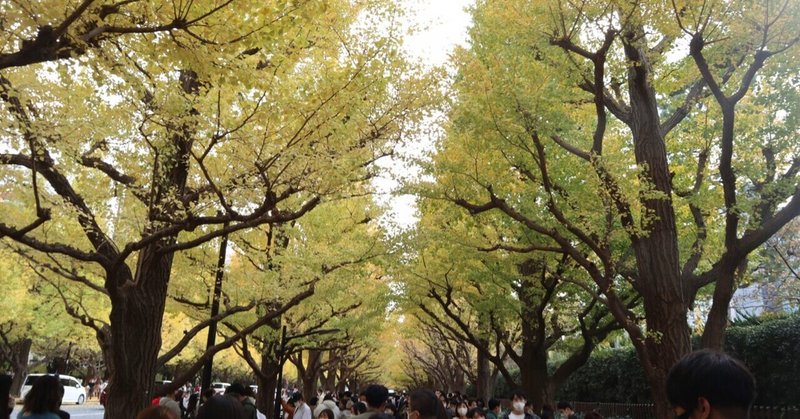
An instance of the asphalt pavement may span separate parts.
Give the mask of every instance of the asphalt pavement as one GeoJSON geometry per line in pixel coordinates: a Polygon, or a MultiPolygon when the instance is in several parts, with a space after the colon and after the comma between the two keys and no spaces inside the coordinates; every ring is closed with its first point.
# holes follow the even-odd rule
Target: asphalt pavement
{"type": "MultiPolygon", "coordinates": [[[[93,400],[81,405],[76,405],[72,404],[68,405],[63,405],[62,409],[70,414],[71,419],[103,419],[104,409],[96,400],[93,400]]],[[[22,406],[21,404],[17,404],[11,417],[15,418],[22,406]]]]}

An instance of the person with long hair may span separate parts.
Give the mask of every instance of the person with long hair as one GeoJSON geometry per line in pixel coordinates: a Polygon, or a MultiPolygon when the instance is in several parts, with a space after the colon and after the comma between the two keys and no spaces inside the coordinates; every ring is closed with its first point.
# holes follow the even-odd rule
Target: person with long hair
{"type": "Polygon", "coordinates": [[[17,416],[18,419],[61,419],[57,413],[60,409],[61,401],[64,393],[64,389],[58,378],[52,375],[43,375],[37,379],[30,390],[25,397],[22,411],[17,416]]]}

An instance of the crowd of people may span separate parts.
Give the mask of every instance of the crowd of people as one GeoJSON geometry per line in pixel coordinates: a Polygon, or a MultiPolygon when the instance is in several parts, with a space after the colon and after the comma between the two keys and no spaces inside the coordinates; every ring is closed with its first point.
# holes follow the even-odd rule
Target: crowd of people
{"type": "MultiPolygon", "coordinates": [[[[392,395],[384,385],[372,384],[357,394],[348,391],[340,393],[325,392],[307,400],[301,392],[295,391],[286,394],[281,400],[283,419],[551,419],[557,417],[564,419],[604,419],[599,412],[576,413],[569,402],[560,402],[554,407],[545,405],[537,409],[527,399],[526,395],[519,391],[514,392],[506,404],[497,399],[483,400],[466,397],[458,392],[446,394],[442,392],[422,389],[392,395]]],[[[694,352],[686,356],[671,369],[667,381],[667,395],[677,417],[683,419],[747,419],[755,396],[755,382],[752,375],[742,363],[720,352],[704,350],[694,352]]],[[[201,395],[193,390],[188,398],[184,398],[184,390],[179,390],[169,397],[154,398],[151,406],[138,413],[137,419],[266,419],[265,415],[257,409],[252,389],[235,382],[220,395],[213,389],[205,390],[201,395]]],[[[57,376],[47,375],[37,380],[25,397],[22,408],[17,415],[17,419],[69,419],[69,414],[60,409],[64,389],[57,376]]],[[[13,408],[13,398],[8,405],[0,403],[0,419],[8,419],[13,408]]],[[[0,396],[7,397],[11,380],[4,376],[0,378],[0,396]]]]}

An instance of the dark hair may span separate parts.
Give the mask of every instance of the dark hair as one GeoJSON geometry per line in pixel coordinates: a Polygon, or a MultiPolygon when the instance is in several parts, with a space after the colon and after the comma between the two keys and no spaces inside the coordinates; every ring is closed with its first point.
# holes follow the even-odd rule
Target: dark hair
{"type": "Polygon", "coordinates": [[[322,416],[324,414],[326,415],[327,419],[337,419],[334,414],[334,412],[330,409],[325,409],[321,411],[318,417],[318,418],[322,416]]]}
{"type": "Polygon", "coordinates": [[[202,392],[202,397],[203,397],[207,400],[216,395],[216,391],[212,388],[208,388],[202,392]]]}
{"type": "Polygon", "coordinates": [[[364,413],[367,411],[367,407],[366,403],[362,402],[357,402],[355,405],[357,413],[360,414],[364,413]]]}
{"type": "Polygon", "coordinates": [[[693,352],[685,356],[671,368],[667,380],[667,395],[670,402],[673,406],[679,406],[690,412],[697,408],[698,397],[704,397],[712,407],[718,409],[748,413],[755,397],[755,379],[746,366],[739,361],[721,352],[706,349],[693,352]]]}
{"type": "Polygon", "coordinates": [[[330,393],[328,393],[323,397],[323,401],[327,401],[329,400],[333,401],[334,399],[333,395],[330,393]]]}
{"type": "Polygon", "coordinates": [[[10,415],[11,411],[9,409],[8,404],[10,389],[12,382],[11,376],[3,374],[4,375],[0,375],[0,419],[7,419],[10,415]]]}
{"type": "Polygon", "coordinates": [[[64,389],[57,376],[49,375],[42,375],[34,383],[31,389],[25,396],[23,411],[38,414],[58,411],[61,404],[61,400],[64,393],[64,389]]]}
{"type": "Polygon", "coordinates": [[[305,400],[301,392],[299,391],[297,391],[293,393],[289,400],[289,403],[294,403],[300,400],[305,400]]]}
{"type": "Polygon", "coordinates": [[[584,419],[604,419],[602,415],[597,412],[593,411],[589,412],[584,415],[584,419]]]}
{"type": "Polygon", "coordinates": [[[199,396],[197,393],[193,393],[189,397],[186,410],[190,412],[195,412],[195,411],[197,407],[199,396]]]}
{"type": "Polygon", "coordinates": [[[557,403],[557,409],[572,409],[572,405],[569,402],[565,401],[561,401],[557,403]]]}
{"type": "Polygon", "coordinates": [[[226,388],[225,392],[226,396],[228,394],[232,394],[240,396],[244,396],[246,392],[245,388],[241,383],[235,382],[226,388]]]}
{"type": "Polygon", "coordinates": [[[488,407],[490,410],[494,410],[496,408],[501,405],[500,401],[494,398],[491,398],[488,402],[488,407]]]}
{"type": "Polygon", "coordinates": [[[151,406],[139,412],[135,419],[179,419],[172,410],[165,406],[151,406]]]}
{"type": "Polygon", "coordinates": [[[521,390],[517,390],[513,392],[510,398],[511,399],[518,398],[522,399],[527,400],[527,398],[525,394],[521,390]]]}
{"type": "Polygon", "coordinates": [[[485,417],[486,415],[482,408],[474,408],[472,410],[471,408],[467,415],[468,418],[474,418],[475,414],[480,414],[480,416],[485,417]]]}
{"type": "Polygon", "coordinates": [[[388,390],[385,386],[376,384],[371,384],[365,389],[364,394],[366,398],[367,403],[370,407],[377,408],[384,404],[388,398],[388,390]]]}
{"type": "Polygon", "coordinates": [[[316,406],[318,404],[319,400],[319,398],[317,397],[312,397],[308,402],[308,404],[312,406],[316,406]]]}
{"type": "Polygon", "coordinates": [[[408,412],[415,411],[419,413],[421,419],[449,419],[446,415],[444,407],[441,402],[432,391],[425,389],[420,389],[411,392],[408,397],[408,412]]]}
{"type": "Polygon", "coordinates": [[[197,419],[245,419],[245,413],[242,404],[238,401],[229,396],[215,395],[208,400],[199,410],[197,417],[197,419]]]}
{"type": "Polygon", "coordinates": [[[394,417],[390,415],[388,415],[384,413],[379,413],[377,412],[370,415],[368,419],[393,419],[394,417]]]}

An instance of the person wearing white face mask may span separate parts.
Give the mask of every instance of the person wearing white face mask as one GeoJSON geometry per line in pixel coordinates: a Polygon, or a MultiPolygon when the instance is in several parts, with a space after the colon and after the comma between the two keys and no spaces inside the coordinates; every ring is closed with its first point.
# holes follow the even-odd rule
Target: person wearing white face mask
{"type": "Polygon", "coordinates": [[[502,419],[540,419],[538,415],[530,413],[525,413],[526,398],[524,394],[520,391],[515,391],[512,396],[512,407],[511,411],[504,415],[502,419]]]}
{"type": "Polygon", "coordinates": [[[292,419],[312,419],[312,412],[309,406],[305,402],[303,396],[300,392],[295,392],[290,401],[290,403],[294,403],[295,407],[295,411],[292,419]]]}
{"type": "Polygon", "coordinates": [[[468,407],[466,402],[462,401],[457,404],[456,412],[456,416],[452,419],[467,419],[468,407]]]}

